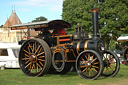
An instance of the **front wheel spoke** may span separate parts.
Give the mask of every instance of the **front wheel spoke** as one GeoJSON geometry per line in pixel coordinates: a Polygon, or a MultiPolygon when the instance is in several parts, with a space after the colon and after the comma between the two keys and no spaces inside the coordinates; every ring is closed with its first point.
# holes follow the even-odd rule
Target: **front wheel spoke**
{"type": "Polygon", "coordinates": [[[99,64],[99,62],[95,62],[97,63],[93,63],[93,65],[99,64]]]}
{"type": "Polygon", "coordinates": [[[85,61],[83,58],[81,59],[84,61],[85,61]]]}
{"type": "Polygon", "coordinates": [[[111,67],[109,68],[113,71],[114,71],[111,67]]]}
{"type": "Polygon", "coordinates": [[[92,67],[100,69],[99,68],[99,67],[93,65],[92,67]]]}
{"type": "Polygon", "coordinates": [[[80,68],[85,68],[86,66],[87,65],[83,66],[80,66],[80,68]]]}
{"type": "Polygon", "coordinates": [[[117,66],[113,65],[109,65],[110,67],[114,67],[115,68],[117,66]]]}
{"type": "Polygon", "coordinates": [[[88,62],[90,59],[90,54],[88,54],[88,62]]]}
{"type": "MultiPolygon", "coordinates": [[[[91,70],[89,70],[89,78],[91,75],[91,70]]],[[[91,69],[91,68],[90,67],[90,69],[91,69]]]]}
{"type": "Polygon", "coordinates": [[[97,70],[94,68],[93,68],[96,73],[97,73],[97,70]]]}
{"type": "Polygon", "coordinates": [[[31,50],[32,52],[32,47],[29,43],[29,46],[28,46],[31,50]]]}
{"type": "Polygon", "coordinates": [[[113,61],[114,58],[112,58],[108,61],[110,62],[113,61]]]}
{"type": "Polygon", "coordinates": [[[88,59],[86,55],[85,56],[85,57],[88,62],[88,59]]]}
{"type": "Polygon", "coordinates": [[[108,67],[105,68],[108,70],[108,71],[110,75],[110,72],[108,68],[108,67]]]}
{"type": "Polygon", "coordinates": [[[88,68],[87,67],[85,74],[86,76],[87,72],[88,68]]]}
{"type": "Polygon", "coordinates": [[[88,68],[86,68],[81,72],[85,72],[88,68]]]}
{"type": "Polygon", "coordinates": [[[96,60],[98,59],[96,58],[92,60],[91,63],[92,63],[96,60]]]}

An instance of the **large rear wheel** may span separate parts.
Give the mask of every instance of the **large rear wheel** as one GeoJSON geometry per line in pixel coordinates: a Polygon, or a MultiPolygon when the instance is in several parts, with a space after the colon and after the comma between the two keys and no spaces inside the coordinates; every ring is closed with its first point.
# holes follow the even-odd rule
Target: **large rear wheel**
{"type": "Polygon", "coordinates": [[[97,79],[100,75],[103,69],[103,63],[100,55],[96,52],[92,50],[88,50],[81,52],[78,56],[76,62],[76,69],[77,71],[80,76],[81,77],[85,79],[93,79],[91,80],[97,79]]]}
{"type": "Polygon", "coordinates": [[[22,68],[23,73],[27,75],[28,76],[40,76],[46,74],[49,69],[51,65],[51,52],[48,45],[47,44],[44,40],[38,39],[31,39],[29,40],[28,40],[25,42],[24,43],[21,47],[19,54],[19,63],[21,70],[22,68]]]}

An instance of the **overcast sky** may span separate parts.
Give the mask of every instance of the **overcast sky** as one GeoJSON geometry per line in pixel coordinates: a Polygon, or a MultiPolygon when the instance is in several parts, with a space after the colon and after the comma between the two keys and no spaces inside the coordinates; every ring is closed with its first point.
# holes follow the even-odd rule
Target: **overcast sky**
{"type": "Polygon", "coordinates": [[[22,23],[25,23],[30,22],[36,18],[42,16],[46,17],[49,20],[57,19],[61,19],[62,11],[62,6],[63,0],[0,0],[0,25],[4,25],[5,21],[6,23],[7,18],[9,18],[12,12],[13,9],[14,11],[14,7],[16,12],[16,13],[20,19],[22,23]]]}

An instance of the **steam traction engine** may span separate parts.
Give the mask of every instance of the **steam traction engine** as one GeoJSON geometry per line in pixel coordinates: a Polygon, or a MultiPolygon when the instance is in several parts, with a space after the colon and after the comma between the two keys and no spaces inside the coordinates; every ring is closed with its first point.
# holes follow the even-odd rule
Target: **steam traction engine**
{"type": "Polygon", "coordinates": [[[76,69],[81,78],[88,79],[95,79],[102,75],[106,77],[111,77],[115,76],[118,72],[120,67],[119,59],[118,59],[117,55],[110,51],[106,50],[103,42],[98,36],[98,9],[92,9],[93,32],[93,38],[88,38],[88,36],[87,32],[83,32],[81,28],[81,31],[79,26],[75,33],[72,34],[74,35],[68,35],[64,30],[64,28],[70,28],[70,24],[68,22],[61,20],[46,21],[26,24],[15,25],[11,27],[12,30],[21,29],[27,29],[32,28],[36,30],[34,31],[40,31],[40,33],[34,38],[29,39],[25,41],[24,42],[20,41],[22,44],[19,55],[19,65],[25,75],[30,76],[41,76],[47,73],[62,74],[64,74],[68,72],[74,64],[76,65],[76,69]]]}

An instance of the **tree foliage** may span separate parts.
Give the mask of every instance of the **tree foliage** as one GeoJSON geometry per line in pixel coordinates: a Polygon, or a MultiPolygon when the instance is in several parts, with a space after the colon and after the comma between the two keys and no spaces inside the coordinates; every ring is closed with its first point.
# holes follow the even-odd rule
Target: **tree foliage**
{"type": "Polygon", "coordinates": [[[2,25],[0,27],[1,28],[4,26],[2,25]]]}
{"type": "Polygon", "coordinates": [[[62,18],[67,21],[71,23],[72,25],[72,29],[67,31],[74,31],[76,25],[78,22],[82,26],[84,30],[88,32],[92,32],[92,22],[91,9],[94,8],[98,8],[100,9],[99,14],[99,32],[100,32],[102,36],[101,37],[104,42],[105,42],[106,46],[107,47],[111,47],[111,49],[115,49],[115,47],[119,47],[117,42],[117,38],[122,34],[124,34],[128,32],[128,4],[127,0],[65,0],[63,3],[63,9],[62,18]]]}
{"type": "Polygon", "coordinates": [[[41,17],[37,17],[34,21],[33,19],[32,22],[36,22],[43,21],[47,21],[47,18],[46,18],[42,16],[39,16],[41,17]]]}

